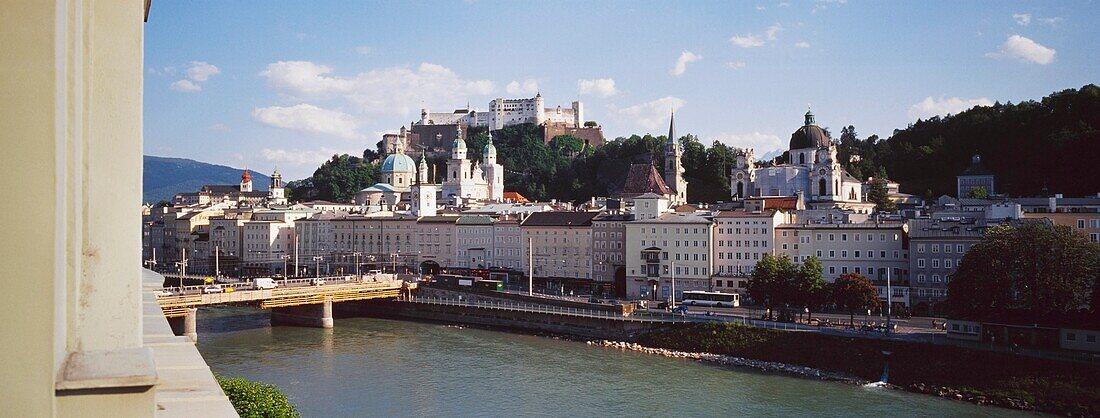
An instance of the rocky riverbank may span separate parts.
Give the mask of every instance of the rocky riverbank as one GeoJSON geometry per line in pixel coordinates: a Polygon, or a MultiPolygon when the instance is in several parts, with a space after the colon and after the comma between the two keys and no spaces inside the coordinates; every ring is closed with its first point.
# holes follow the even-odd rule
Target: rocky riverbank
{"type": "Polygon", "coordinates": [[[778,373],[830,381],[838,381],[855,384],[868,383],[854,376],[825,371],[818,369],[782,363],[756,360],[726,355],[708,353],[688,352],[659,348],[648,347],[635,343],[605,340],[587,341],[588,345],[643,353],[672,358],[688,359],[713,363],[729,367],[748,368],[771,373],[778,373]]]}

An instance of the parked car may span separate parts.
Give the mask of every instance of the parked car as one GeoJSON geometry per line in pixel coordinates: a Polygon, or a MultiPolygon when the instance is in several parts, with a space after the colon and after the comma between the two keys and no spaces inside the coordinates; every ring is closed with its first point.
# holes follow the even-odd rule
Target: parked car
{"type": "Polygon", "coordinates": [[[315,278],[310,281],[311,285],[320,286],[320,285],[324,285],[326,284],[326,280],[322,278],[315,278]]]}
{"type": "Polygon", "coordinates": [[[176,294],[169,290],[158,290],[153,293],[157,296],[174,296],[172,295],[176,294]]]}
{"type": "Polygon", "coordinates": [[[207,294],[219,293],[223,293],[225,289],[224,289],[222,285],[211,285],[203,287],[202,292],[202,293],[207,294]]]}
{"type": "Polygon", "coordinates": [[[264,290],[277,288],[278,284],[271,278],[256,278],[253,283],[254,283],[254,288],[264,290]]]}

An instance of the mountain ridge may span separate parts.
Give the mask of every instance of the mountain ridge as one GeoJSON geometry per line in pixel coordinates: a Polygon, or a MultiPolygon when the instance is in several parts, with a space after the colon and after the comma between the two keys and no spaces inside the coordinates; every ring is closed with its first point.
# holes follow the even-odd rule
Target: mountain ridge
{"type": "MultiPolygon", "coordinates": [[[[184,158],[143,155],[143,202],[154,204],[163,200],[171,201],[176,193],[187,192],[196,192],[205,185],[222,184],[238,185],[244,169],[209,163],[184,158]]],[[[270,182],[270,177],[249,169],[253,179],[253,190],[260,191],[266,191],[270,182]]]]}

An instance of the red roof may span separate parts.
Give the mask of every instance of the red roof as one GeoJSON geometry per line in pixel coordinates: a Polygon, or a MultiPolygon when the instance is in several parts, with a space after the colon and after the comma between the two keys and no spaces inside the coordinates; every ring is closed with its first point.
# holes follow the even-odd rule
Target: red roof
{"type": "Polygon", "coordinates": [[[503,199],[507,202],[520,203],[526,203],[530,201],[523,196],[519,192],[509,191],[505,191],[503,195],[503,199]]]}
{"type": "Polygon", "coordinates": [[[669,195],[673,193],[667,186],[663,179],[652,164],[632,164],[626,179],[622,192],[623,195],[638,195],[646,193],[654,193],[660,195],[669,195]]]}
{"type": "Polygon", "coordinates": [[[252,179],[251,175],[248,170],[245,170],[242,175],[242,177],[241,175],[242,181],[251,181],[252,179]]]}

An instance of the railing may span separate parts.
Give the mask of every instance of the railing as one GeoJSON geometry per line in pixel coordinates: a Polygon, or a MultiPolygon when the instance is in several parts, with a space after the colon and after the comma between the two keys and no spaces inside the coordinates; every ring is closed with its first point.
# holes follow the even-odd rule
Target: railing
{"type": "Polygon", "coordinates": [[[497,301],[495,300],[483,301],[463,300],[444,298],[434,298],[415,296],[411,297],[403,296],[397,300],[405,302],[449,306],[460,306],[524,312],[560,315],[621,321],[642,322],[686,322],[690,319],[673,317],[661,318],[646,318],[634,316],[624,316],[620,313],[604,311],[546,305],[497,301]]]}
{"type": "MultiPolygon", "coordinates": [[[[211,284],[165,287],[163,290],[171,293],[172,296],[176,296],[183,292],[183,294],[201,293],[202,289],[214,285],[220,285],[224,288],[231,288],[236,291],[255,290],[265,290],[256,287],[255,280],[242,280],[237,282],[222,282],[211,284]]],[[[327,285],[349,283],[357,283],[360,281],[354,276],[326,276],[317,278],[279,279],[272,279],[277,287],[288,287],[306,285],[310,285],[316,280],[324,280],[327,285]]]]}

